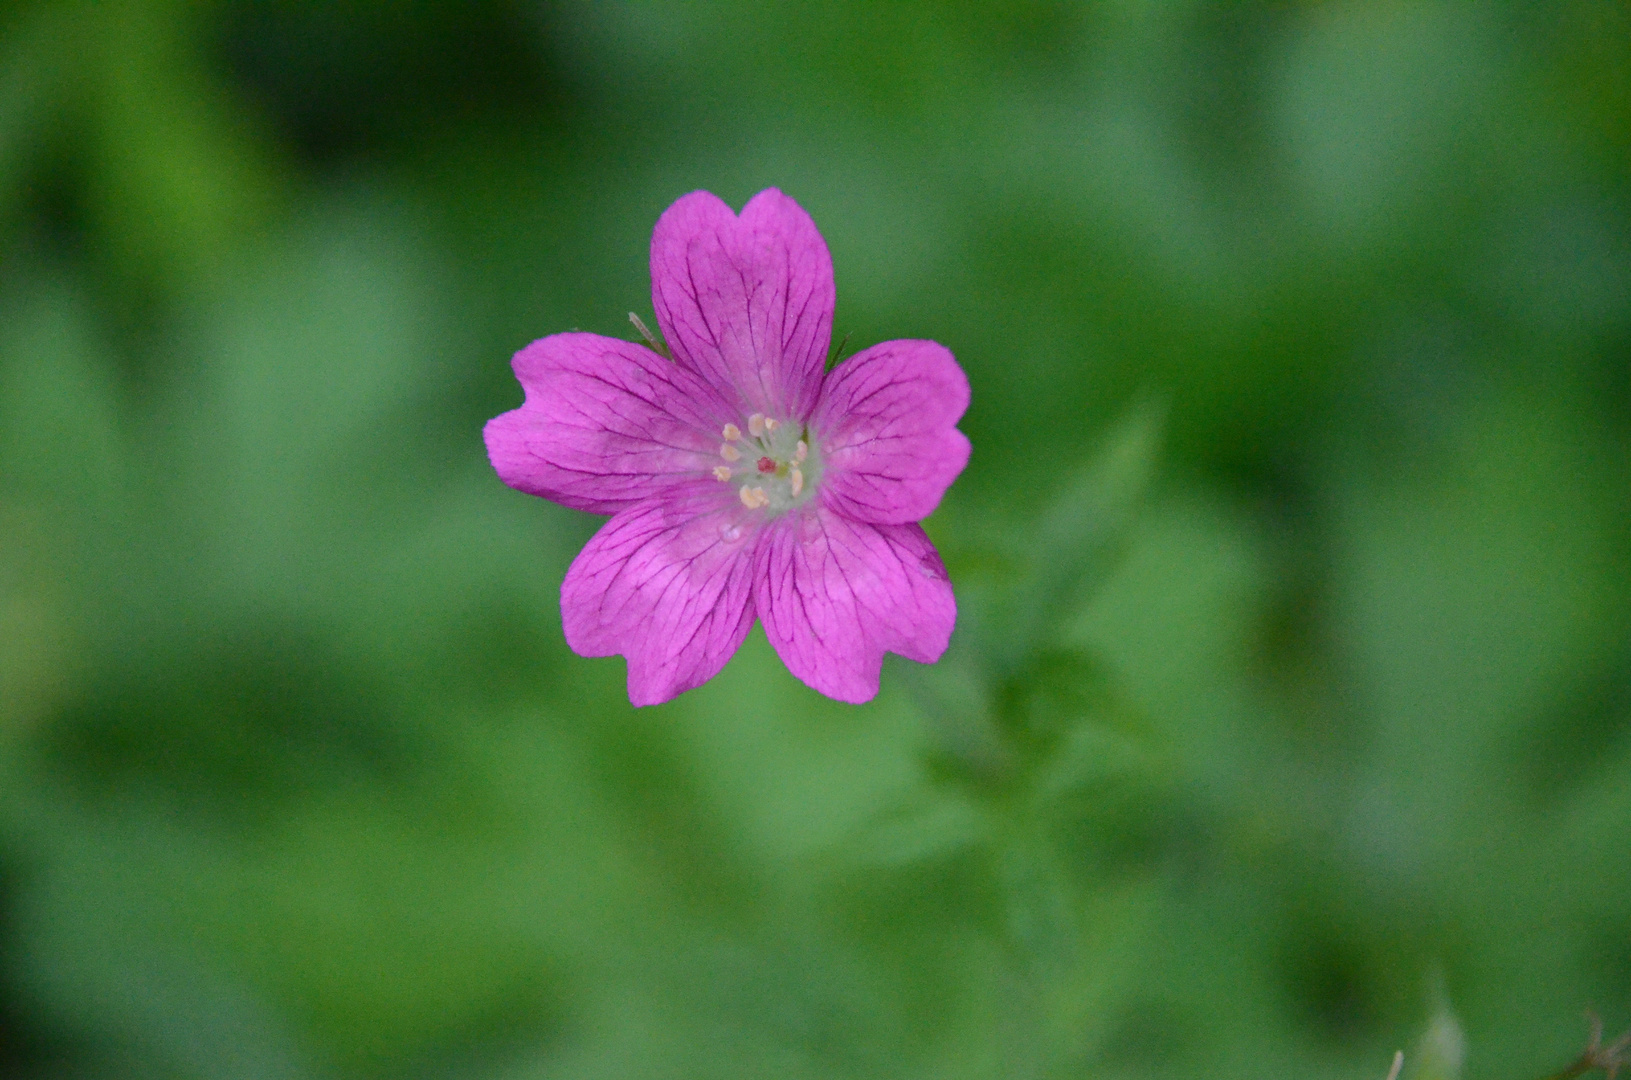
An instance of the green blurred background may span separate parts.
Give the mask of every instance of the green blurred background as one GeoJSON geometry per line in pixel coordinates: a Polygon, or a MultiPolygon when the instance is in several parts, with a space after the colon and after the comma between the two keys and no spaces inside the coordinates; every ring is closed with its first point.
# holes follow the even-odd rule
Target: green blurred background
{"type": "Polygon", "coordinates": [[[1631,19],[1624,3],[790,3],[14,1],[0,4],[0,1074],[22,1076],[248,1078],[1381,1078],[1397,1046],[1412,1077],[1535,1078],[1579,1051],[1591,1007],[1615,1030],[1631,1022],[1631,19]],[[633,338],[626,312],[651,316],[646,244],[659,212],[697,187],[739,205],[774,184],[808,208],[833,250],[840,335],[935,338],[953,348],[972,380],[972,463],[927,527],[948,559],[963,611],[952,653],[933,669],[891,659],[872,705],[832,704],[787,675],[758,630],[715,682],[655,710],[627,706],[622,661],[575,658],[560,637],[558,583],[597,521],[502,487],[486,462],[480,425],[521,400],[507,360],[526,341],[573,327],[633,338]]]}

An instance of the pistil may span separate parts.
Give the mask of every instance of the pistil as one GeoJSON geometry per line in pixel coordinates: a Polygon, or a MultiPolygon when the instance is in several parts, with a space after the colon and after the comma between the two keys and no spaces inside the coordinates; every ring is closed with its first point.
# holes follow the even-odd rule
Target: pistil
{"type": "Polygon", "coordinates": [[[724,423],[719,454],[724,463],[714,466],[710,472],[721,483],[736,483],[741,504],[749,510],[768,509],[773,515],[790,509],[807,498],[807,487],[819,474],[819,463],[810,460],[811,450],[807,437],[794,438],[793,431],[806,435],[801,426],[756,413],[747,418],[745,436],[742,428],[733,423],[724,423]],[[752,469],[744,467],[751,461],[752,469]]]}

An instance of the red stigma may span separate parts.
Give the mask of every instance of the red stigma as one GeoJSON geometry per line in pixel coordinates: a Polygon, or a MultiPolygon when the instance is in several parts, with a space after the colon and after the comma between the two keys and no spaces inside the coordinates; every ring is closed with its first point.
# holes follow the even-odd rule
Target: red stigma
{"type": "Polygon", "coordinates": [[[775,472],[778,464],[771,458],[766,455],[757,460],[757,468],[758,472],[766,474],[775,472]]]}

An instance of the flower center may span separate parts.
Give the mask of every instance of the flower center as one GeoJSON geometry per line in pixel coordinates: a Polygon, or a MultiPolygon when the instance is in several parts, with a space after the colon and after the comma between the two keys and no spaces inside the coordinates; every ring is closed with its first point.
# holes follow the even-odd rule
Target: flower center
{"type": "Polygon", "coordinates": [[[727,423],[722,430],[723,440],[719,453],[724,463],[713,467],[712,474],[720,481],[735,486],[742,505],[749,509],[765,509],[772,513],[780,513],[806,502],[811,496],[820,473],[820,461],[813,455],[807,430],[802,424],[780,421],[757,413],[748,418],[746,433],[734,423],[727,423]]]}

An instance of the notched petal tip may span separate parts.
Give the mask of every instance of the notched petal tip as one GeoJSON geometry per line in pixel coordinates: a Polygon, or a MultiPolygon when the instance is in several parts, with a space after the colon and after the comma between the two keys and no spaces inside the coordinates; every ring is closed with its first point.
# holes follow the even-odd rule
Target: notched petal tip
{"type": "Polygon", "coordinates": [[[824,695],[854,704],[869,701],[878,691],[883,655],[891,651],[921,663],[935,663],[946,650],[956,619],[956,602],[939,555],[917,525],[871,525],[821,511],[802,521],[768,528],[761,540],[755,564],[755,607],[773,646],[793,674],[824,695]]]}
{"type": "Polygon", "coordinates": [[[571,649],[583,656],[624,655],[628,665],[628,692],[633,705],[659,704],[712,679],[736,651],[753,621],[750,553],[730,539],[734,516],[716,483],[709,480],[619,512],[598,531],[570,566],[561,590],[563,632],[571,649]]]}
{"type": "Polygon", "coordinates": [[[877,524],[901,524],[922,520],[936,509],[945,491],[966,466],[972,449],[968,438],[955,427],[971,401],[968,379],[948,348],[933,341],[905,339],[881,343],[863,351],[828,374],[812,424],[821,435],[828,465],[822,496],[837,513],[877,524]]]}
{"type": "Polygon", "coordinates": [[[660,217],[652,237],[651,266],[654,308],[662,333],[677,361],[697,372],[745,410],[802,420],[814,405],[826,354],[835,299],[830,254],[811,218],[796,202],[776,189],[767,189],[751,199],[739,217],[710,192],[694,192],[677,201],[660,217]]]}
{"type": "Polygon", "coordinates": [[[575,331],[539,339],[518,351],[511,364],[527,396],[522,406],[493,419],[484,428],[484,438],[495,472],[511,487],[589,512],[610,513],[697,474],[713,462],[713,430],[725,408],[708,384],[637,343],[575,331]]]}

